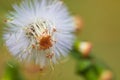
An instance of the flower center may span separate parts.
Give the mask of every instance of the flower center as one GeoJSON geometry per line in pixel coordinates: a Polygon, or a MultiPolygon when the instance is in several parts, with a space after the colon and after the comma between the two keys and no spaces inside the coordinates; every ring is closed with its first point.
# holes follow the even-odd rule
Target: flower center
{"type": "Polygon", "coordinates": [[[52,40],[50,35],[44,34],[46,35],[41,36],[39,40],[38,38],[39,42],[39,48],[45,50],[46,49],[50,49],[48,48],[52,47],[53,43],[52,45],[52,40]]]}
{"type": "Polygon", "coordinates": [[[37,20],[36,22],[31,24],[26,27],[25,31],[26,35],[30,41],[32,48],[39,49],[40,50],[44,50],[48,49],[52,47],[54,43],[54,33],[56,30],[54,26],[50,21],[46,20],[37,20]]]}

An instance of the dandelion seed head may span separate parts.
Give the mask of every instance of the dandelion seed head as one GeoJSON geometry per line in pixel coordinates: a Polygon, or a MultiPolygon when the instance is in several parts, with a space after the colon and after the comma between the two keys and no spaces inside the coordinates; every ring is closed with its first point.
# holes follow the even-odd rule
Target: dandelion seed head
{"type": "Polygon", "coordinates": [[[57,63],[61,56],[67,56],[72,47],[74,40],[74,36],[73,32],[76,30],[74,28],[75,26],[73,17],[70,15],[67,8],[64,4],[64,3],[59,0],[33,0],[35,1],[29,0],[23,0],[20,5],[15,4],[14,6],[13,4],[14,11],[10,12],[7,17],[8,19],[6,23],[7,23],[6,31],[4,35],[4,37],[6,44],[12,55],[13,55],[18,59],[21,61],[31,62],[30,61],[34,60],[35,63],[41,65],[39,66],[43,67],[46,65],[53,63],[57,63]]]}

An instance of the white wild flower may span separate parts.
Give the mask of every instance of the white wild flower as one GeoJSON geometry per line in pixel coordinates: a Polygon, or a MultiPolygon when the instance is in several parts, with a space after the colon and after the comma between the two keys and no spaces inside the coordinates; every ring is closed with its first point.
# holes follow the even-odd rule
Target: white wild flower
{"type": "Polygon", "coordinates": [[[59,0],[23,0],[21,4],[17,5],[13,5],[14,11],[10,12],[9,16],[8,14],[7,27],[4,36],[5,41],[7,46],[13,56],[14,55],[18,59],[21,61],[25,61],[27,62],[34,61],[34,62],[42,67],[49,64],[49,60],[50,61],[53,63],[57,63],[61,56],[66,56],[72,48],[74,37],[73,33],[75,29],[74,28],[74,23],[72,15],[71,17],[65,5],[59,0]]]}

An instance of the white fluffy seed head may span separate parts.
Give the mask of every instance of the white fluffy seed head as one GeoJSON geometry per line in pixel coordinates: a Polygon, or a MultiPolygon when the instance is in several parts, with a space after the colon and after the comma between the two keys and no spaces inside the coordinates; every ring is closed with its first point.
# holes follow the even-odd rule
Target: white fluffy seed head
{"type": "Polygon", "coordinates": [[[19,6],[15,4],[14,6],[13,4],[14,11],[9,13],[8,17],[8,21],[7,23],[8,27],[5,29],[7,30],[4,35],[4,38],[9,49],[11,53],[12,54],[18,58],[19,60],[28,62],[33,61],[37,64],[39,64],[42,68],[50,62],[55,63],[59,60],[61,56],[66,56],[72,48],[74,37],[73,33],[75,30],[75,26],[73,18],[70,16],[68,11],[65,5],[59,0],[33,0],[35,1],[29,0],[23,0],[19,6]]]}

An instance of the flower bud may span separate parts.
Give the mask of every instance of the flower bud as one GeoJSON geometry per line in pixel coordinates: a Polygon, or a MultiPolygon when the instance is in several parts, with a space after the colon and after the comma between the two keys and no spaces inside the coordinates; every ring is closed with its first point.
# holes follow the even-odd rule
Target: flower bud
{"type": "Polygon", "coordinates": [[[100,80],[112,80],[113,79],[113,75],[111,71],[107,70],[103,72],[100,77],[100,80]]]}
{"type": "Polygon", "coordinates": [[[83,56],[87,57],[91,51],[92,49],[92,44],[89,42],[81,42],[79,45],[79,50],[83,55],[83,56]]]}
{"type": "Polygon", "coordinates": [[[83,21],[81,17],[79,16],[75,16],[74,18],[76,26],[75,25],[76,32],[82,31],[81,30],[83,26],[83,21]]]}

